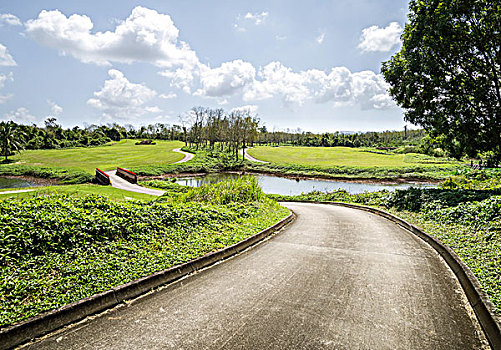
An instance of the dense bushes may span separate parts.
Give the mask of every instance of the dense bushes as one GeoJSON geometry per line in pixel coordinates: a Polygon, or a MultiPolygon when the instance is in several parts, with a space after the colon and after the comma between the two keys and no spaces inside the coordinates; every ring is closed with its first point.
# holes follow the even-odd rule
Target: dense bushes
{"type": "Polygon", "coordinates": [[[0,201],[0,307],[0,327],[103,291],[197,257],[240,241],[275,223],[288,214],[288,210],[267,198],[253,182],[246,179],[226,185],[221,185],[213,190],[207,188],[191,193],[175,185],[167,192],[186,196],[178,201],[175,195],[162,201],[143,202],[139,201],[116,202],[103,196],[93,195],[79,198],[66,195],[32,196],[21,199],[11,199],[0,201]],[[206,203],[218,196],[219,190],[224,192],[219,205],[206,203]]]}

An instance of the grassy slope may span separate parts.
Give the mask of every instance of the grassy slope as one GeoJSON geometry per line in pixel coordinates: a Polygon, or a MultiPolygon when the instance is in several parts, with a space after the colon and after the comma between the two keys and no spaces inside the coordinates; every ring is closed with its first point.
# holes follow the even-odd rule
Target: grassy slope
{"type": "Polygon", "coordinates": [[[278,164],[297,165],[325,167],[340,166],[367,167],[406,167],[416,165],[432,167],[437,164],[447,164],[453,167],[459,163],[451,162],[415,154],[381,154],[370,152],[360,148],[336,147],[292,147],[288,146],[276,147],[263,146],[250,149],[248,153],[252,156],[260,160],[278,164]]]}
{"type": "MultiPolygon", "coordinates": [[[[100,196],[82,196],[86,191],[103,193],[111,189],[114,198],[119,199],[113,188],[94,186],[66,186],[64,191],[73,195],[54,195],[50,196],[0,199],[0,266],[0,328],[63,305],[192,259],[242,240],[273,224],[288,215],[288,211],[263,195],[254,179],[241,179],[230,186],[222,186],[212,189],[187,189],[184,198],[163,196],[164,202],[152,201],[118,201],[100,196]],[[212,204],[219,198],[236,199],[240,201],[221,205],[212,204]]],[[[64,186],[51,188],[61,190],[64,186]]]]}
{"type": "Polygon", "coordinates": [[[166,164],[175,162],[182,159],[183,155],[172,151],[172,149],[182,147],[183,143],[179,141],[166,141],[156,140],[156,145],[135,145],[136,140],[128,140],[130,139],[98,147],[44,150],[27,150],[18,155],[11,157],[15,162],[21,164],[56,167],[77,168],[93,173],[96,167],[106,170],[110,170],[118,166],[123,167],[130,167],[153,164],[166,164]]]}
{"type": "Polygon", "coordinates": [[[35,190],[30,192],[12,193],[8,193],[19,189],[0,190],[0,200],[7,199],[15,199],[28,198],[41,195],[62,194],[67,194],[76,197],[81,197],[92,194],[96,194],[105,196],[111,199],[121,201],[130,199],[143,200],[151,200],[156,198],[156,196],[145,194],[132,192],[123,190],[109,186],[104,186],[89,184],[84,184],[80,185],[53,186],[43,187],[37,187],[29,188],[35,190]]]}

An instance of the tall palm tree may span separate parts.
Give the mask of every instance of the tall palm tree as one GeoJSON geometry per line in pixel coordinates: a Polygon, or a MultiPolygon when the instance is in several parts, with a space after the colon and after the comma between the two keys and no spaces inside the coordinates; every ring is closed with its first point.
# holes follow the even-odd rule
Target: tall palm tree
{"type": "Polygon", "coordinates": [[[12,121],[6,122],[0,122],[0,153],[5,157],[5,161],[8,161],[8,156],[15,152],[19,152],[23,149],[24,143],[24,132],[20,129],[18,125],[12,121]]]}

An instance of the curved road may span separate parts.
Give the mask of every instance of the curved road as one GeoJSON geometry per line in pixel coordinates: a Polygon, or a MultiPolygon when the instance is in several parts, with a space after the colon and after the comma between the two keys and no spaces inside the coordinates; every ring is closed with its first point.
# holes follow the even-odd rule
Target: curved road
{"type": "Polygon", "coordinates": [[[184,158],[178,161],[173,163],[174,164],[179,163],[183,163],[188,161],[194,158],[195,155],[191,153],[182,151],[181,148],[177,148],[172,150],[175,152],[180,153],[184,155],[184,158]]]}
{"type": "Polygon", "coordinates": [[[31,346],[35,349],[328,349],[476,349],[488,348],[464,294],[452,272],[435,251],[421,240],[388,220],[367,212],[336,206],[294,203],[286,203],[297,215],[297,220],[277,236],[238,256],[93,319],[74,326],[31,346]]]}
{"type": "Polygon", "coordinates": [[[263,163],[268,163],[270,162],[260,160],[256,158],[255,158],[248,153],[247,150],[253,147],[248,147],[244,150],[241,150],[241,154],[243,153],[245,158],[250,161],[252,162],[263,163]]]}

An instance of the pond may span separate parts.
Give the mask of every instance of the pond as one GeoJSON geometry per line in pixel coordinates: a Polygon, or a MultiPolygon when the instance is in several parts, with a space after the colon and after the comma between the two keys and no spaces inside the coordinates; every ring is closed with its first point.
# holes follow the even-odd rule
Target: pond
{"type": "MultiPolygon", "coordinates": [[[[331,192],[340,189],[346,190],[348,193],[353,194],[386,190],[392,191],[396,189],[405,189],[411,187],[436,187],[436,185],[428,184],[415,184],[411,183],[397,184],[360,183],[339,181],[323,180],[298,180],[268,175],[256,174],[251,174],[257,178],[264,192],[283,195],[297,195],[314,191],[331,192]]],[[[196,187],[206,184],[214,183],[239,177],[241,175],[230,173],[220,173],[218,174],[212,174],[200,177],[186,177],[177,179],[178,184],[187,186],[196,187]]]]}
{"type": "Polygon", "coordinates": [[[0,177],[0,189],[9,188],[16,188],[29,187],[34,186],[34,184],[30,182],[23,179],[14,178],[10,178],[0,177]]]}

